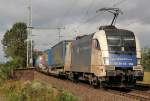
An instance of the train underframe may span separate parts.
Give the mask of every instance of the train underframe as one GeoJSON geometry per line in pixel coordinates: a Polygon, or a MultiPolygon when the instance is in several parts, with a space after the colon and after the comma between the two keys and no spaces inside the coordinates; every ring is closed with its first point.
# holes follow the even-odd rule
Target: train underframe
{"type": "Polygon", "coordinates": [[[128,87],[132,86],[130,87],[134,86],[134,83],[135,85],[137,81],[142,81],[143,79],[143,71],[141,70],[133,70],[130,68],[124,69],[118,68],[117,67],[115,71],[107,71],[106,74],[107,72],[106,76],[107,74],[106,81],[107,83],[112,86],[118,86],[122,87],[123,86],[128,87]]]}
{"type": "Polygon", "coordinates": [[[142,81],[143,79],[143,71],[139,70],[133,71],[135,70],[127,69],[116,69],[118,70],[110,71],[106,71],[106,76],[95,76],[94,73],[90,73],[78,72],[67,72],[64,74],[68,76],[66,77],[77,82],[79,80],[81,80],[88,81],[90,85],[92,85],[96,87],[133,87],[136,83],[138,81],[142,81]]]}
{"type": "Polygon", "coordinates": [[[136,81],[142,81],[143,79],[143,71],[139,70],[138,70],[124,69],[116,68],[116,70],[107,70],[106,72],[106,76],[97,76],[93,73],[78,72],[72,71],[64,71],[62,67],[58,67],[56,68],[52,68],[48,70],[45,69],[44,71],[48,72],[46,73],[54,74],[61,78],[64,78],[69,79],[75,82],[81,81],[82,80],[88,82],[89,82],[89,84],[95,87],[133,87],[136,83],[136,81]]]}

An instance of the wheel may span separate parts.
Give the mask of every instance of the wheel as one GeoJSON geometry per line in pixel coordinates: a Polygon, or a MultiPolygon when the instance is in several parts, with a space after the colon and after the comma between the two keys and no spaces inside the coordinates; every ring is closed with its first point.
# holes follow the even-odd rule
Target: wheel
{"type": "Polygon", "coordinates": [[[90,85],[91,85],[95,88],[99,88],[100,86],[100,82],[96,76],[90,75],[89,77],[89,81],[90,85]]]}
{"type": "Polygon", "coordinates": [[[99,88],[99,82],[97,78],[98,77],[94,77],[92,81],[92,86],[95,88],[99,88]]]}
{"type": "Polygon", "coordinates": [[[79,82],[79,76],[76,72],[73,76],[74,82],[77,83],[79,82]]]}
{"type": "Polygon", "coordinates": [[[70,74],[69,72],[68,79],[71,80],[73,82],[78,83],[78,77],[79,79],[78,75],[72,72],[70,74]]]}
{"type": "Polygon", "coordinates": [[[74,81],[74,76],[72,72],[70,72],[68,76],[68,79],[72,81],[74,81]]]}

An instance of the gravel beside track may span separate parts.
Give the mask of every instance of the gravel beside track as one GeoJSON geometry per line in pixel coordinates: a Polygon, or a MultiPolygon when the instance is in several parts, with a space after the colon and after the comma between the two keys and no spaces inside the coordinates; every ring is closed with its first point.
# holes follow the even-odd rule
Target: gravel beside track
{"type": "Polygon", "coordinates": [[[35,72],[35,74],[34,78],[37,82],[38,81],[42,82],[46,84],[50,84],[55,87],[59,89],[64,89],[68,91],[73,93],[74,94],[79,97],[80,101],[138,101],[140,100],[136,100],[129,98],[128,98],[125,96],[121,96],[117,94],[114,93],[114,94],[110,92],[98,89],[95,89],[88,85],[80,83],[74,83],[70,81],[66,80],[62,80],[51,76],[48,76],[38,72],[35,72]]]}

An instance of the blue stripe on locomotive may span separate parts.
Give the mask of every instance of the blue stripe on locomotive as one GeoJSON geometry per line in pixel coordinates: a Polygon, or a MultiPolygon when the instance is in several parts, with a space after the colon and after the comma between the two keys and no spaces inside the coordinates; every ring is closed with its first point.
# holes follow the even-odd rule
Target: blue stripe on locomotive
{"type": "Polygon", "coordinates": [[[117,54],[110,54],[109,63],[110,65],[114,65],[116,67],[124,68],[131,67],[131,68],[136,65],[137,65],[137,62],[136,55],[131,55],[117,54]]]}

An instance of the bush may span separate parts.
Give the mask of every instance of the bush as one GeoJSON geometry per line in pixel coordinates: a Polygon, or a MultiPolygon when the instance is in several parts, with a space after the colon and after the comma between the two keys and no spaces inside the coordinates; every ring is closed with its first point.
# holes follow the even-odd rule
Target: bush
{"type": "Polygon", "coordinates": [[[70,93],[66,91],[62,91],[59,96],[58,99],[58,101],[78,101],[77,97],[76,97],[70,93]]]}
{"type": "Polygon", "coordinates": [[[22,82],[13,81],[11,82],[6,82],[5,85],[1,86],[0,89],[0,93],[4,94],[5,98],[6,101],[57,101],[54,99],[56,99],[53,95],[53,91],[51,87],[49,86],[47,86],[37,82],[28,83],[23,86],[21,83],[22,82]]]}
{"type": "Polygon", "coordinates": [[[77,97],[76,97],[70,93],[66,91],[62,90],[60,91],[54,88],[53,88],[50,86],[45,85],[38,82],[27,82],[23,84],[21,83],[23,82],[15,81],[16,82],[12,81],[7,81],[6,83],[1,86],[0,87],[0,94],[3,94],[5,98],[5,100],[3,101],[78,101],[77,97]]]}
{"type": "Polygon", "coordinates": [[[142,51],[142,64],[144,67],[145,71],[150,71],[150,48],[144,48],[142,51]]]}
{"type": "Polygon", "coordinates": [[[33,82],[33,83],[26,85],[26,87],[25,88],[21,90],[20,96],[20,100],[23,101],[55,101],[55,99],[53,95],[53,91],[51,87],[44,85],[40,84],[42,83],[37,82],[33,82]]]}
{"type": "Polygon", "coordinates": [[[6,80],[11,78],[13,70],[17,68],[21,67],[20,62],[22,61],[20,57],[17,57],[11,61],[6,63],[7,64],[2,65],[0,69],[0,79],[6,80]]]}

